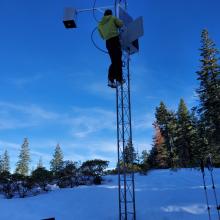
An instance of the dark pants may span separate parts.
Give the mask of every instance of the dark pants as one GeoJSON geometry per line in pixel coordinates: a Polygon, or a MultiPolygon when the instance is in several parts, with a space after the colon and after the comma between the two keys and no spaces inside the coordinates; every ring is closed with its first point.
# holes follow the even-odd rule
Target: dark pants
{"type": "Polygon", "coordinates": [[[117,37],[114,37],[108,40],[106,40],[106,47],[109,53],[109,55],[111,59],[111,64],[109,67],[108,79],[112,82],[114,82],[114,78],[115,79],[120,82],[122,81],[122,52],[120,43],[118,35],[117,37]]]}

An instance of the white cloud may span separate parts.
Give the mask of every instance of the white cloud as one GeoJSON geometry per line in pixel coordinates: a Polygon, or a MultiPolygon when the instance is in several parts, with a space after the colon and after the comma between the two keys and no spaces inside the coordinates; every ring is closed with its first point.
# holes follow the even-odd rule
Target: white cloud
{"type": "Polygon", "coordinates": [[[30,123],[22,121],[14,118],[15,119],[11,118],[2,118],[0,115],[0,130],[11,129],[23,128],[33,126],[36,124],[29,122],[30,123]]]}
{"type": "Polygon", "coordinates": [[[68,117],[66,120],[67,123],[71,125],[71,129],[73,137],[84,138],[90,134],[100,131],[105,130],[114,130],[115,128],[114,122],[116,121],[115,114],[115,113],[104,109],[98,108],[75,108],[77,107],[73,108],[74,116],[75,117],[68,117]]]}
{"type": "Polygon", "coordinates": [[[27,85],[37,81],[41,79],[42,77],[42,75],[40,74],[35,74],[37,75],[33,75],[30,77],[22,77],[14,78],[16,77],[12,78],[8,78],[7,81],[14,86],[19,87],[17,88],[22,88],[27,85]]]}
{"type": "Polygon", "coordinates": [[[0,107],[5,108],[9,111],[17,111],[22,113],[25,114],[37,117],[44,119],[56,119],[59,115],[53,112],[47,111],[40,107],[36,105],[30,104],[25,105],[21,105],[5,102],[0,102],[0,107]]]}
{"type": "Polygon", "coordinates": [[[38,126],[42,126],[46,124],[51,125],[55,123],[67,125],[71,133],[74,137],[83,138],[93,133],[104,130],[115,130],[115,125],[116,117],[114,112],[110,111],[100,108],[85,108],[73,107],[72,111],[61,113],[46,110],[39,106],[31,104],[27,105],[19,105],[11,103],[0,102],[0,106],[2,110],[0,113],[0,129],[16,129],[20,128],[38,126]]]}
{"type": "Polygon", "coordinates": [[[20,146],[19,144],[6,141],[0,140],[0,145],[2,150],[5,149],[7,149],[18,150],[20,146]]]}
{"type": "Polygon", "coordinates": [[[0,129],[16,129],[20,128],[31,127],[39,125],[41,123],[45,123],[45,120],[48,120],[53,121],[59,118],[59,114],[53,112],[47,111],[40,107],[35,105],[19,105],[11,103],[5,102],[0,102],[0,106],[1,110],[0,115],[0,129]]]}
{"type": "Polygon", "coordinates": [[[115,137],[115,141],[113,137],[113,139],[98,139],[94,140],[82,139],[75,139],[72,141],[68,140],[67,142],[66,140],[60,141],[61,148],[63,146],[67,152],[78,152],[82,150],[86,152],[88,154],[93,154],[98,152],[103,154],[107,154],[116,153],[117,151],[117,142],[115,137]]]}

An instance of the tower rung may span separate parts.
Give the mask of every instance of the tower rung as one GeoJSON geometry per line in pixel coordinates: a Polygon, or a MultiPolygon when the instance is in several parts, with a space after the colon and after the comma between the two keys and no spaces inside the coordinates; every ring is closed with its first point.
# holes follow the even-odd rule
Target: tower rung
{"type": "MultiPolygon", "coordinates": [[[[127,201],[126,203],[133,203],[133,201],[127,201]]],[[[119,202],[121,203],[125,203],[126,202],[124,201],[119,202]]]]}
{"type": "MultiPolygon", "coordinates": [[[[132,179],[126,179],[126,181],[127,183],[127,181],[132,182],[132,179]]],[[[125,180],[124,179],[119,180],[122,182],[124,182],[125,180]]]]}

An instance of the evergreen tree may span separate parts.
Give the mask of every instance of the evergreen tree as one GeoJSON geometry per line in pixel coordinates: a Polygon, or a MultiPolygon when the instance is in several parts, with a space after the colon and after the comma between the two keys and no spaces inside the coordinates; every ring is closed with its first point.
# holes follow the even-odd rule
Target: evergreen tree
{"type": "Polygon", "coordinates": [[[34,182],[40,185],[44,191],[46,191],[46,187],[49,182],[51,181],[52,177],[52,175],[50,171],[49,171],[44,167],[39,167],[33,171],[31,176],[34,182]]]}
{"type": "Polygon", "coordinates": [[[0,156],[0,173],[4,172],[3,171],[3,162],[1,154],[0,156]]]}
{"type": "Polygon", "coordinates": [[[53,158],[50,163],[51,168],[50,166],[50,168],[53,173],[56,174],[62,170],[63,168],[64,161],[63,160],[63,154],[61,148],[59,144],[57,144],[57,145],[54,152],[53,158]]]}
{"type": "Polygon", "coordinates": [[[29,169],[30,158],[29,145],[28,140],[29,139],[25,138],[23,144],[22,144],[19,156],[19,159],[17,163],[16,170],[15,172],[18,174],[20,174],[24,176],[28,175],[29,169]]]}
{"type": "Polygon", "coordinates": [[[139,152],[138,148],[136,148],[136,158],[134,162],[135,164],[139,165],[140,163],[141,158],[139,152]]]}
{"type": "Polygon", "coordinates": [[[154,124],[155,132],[155,136],[153,140],[153,148],[156,148],[155,163],[158,168],[167,168],[168,166],[168,161],[169,161],[167,148],[165,144],[165,140],[162,134],[161,133],[159,126],[155,123],[154,124]]]}
{"type": "Polygon", "coordinates": [[[191,111],[190,115],[192,128],[192,134],[191,139],[193,143],[192,152],[192,162],[193,166],[198,166],[198,165],[203,157],[204,153],[206,149],[207,148],[203,145],[201,145],[201,141],[200,140],[201,138],[199,130],[200,130],[199,121],[198,117],[196,115],[196,108],[192,108],[191,111]]]}
{"type": "Polygon", "coordinates": [[[127,164],[131,164],[131,165],[136,161],[137,157],[137,155],[133,146],[130,140],[127,145],[125,147],[124,151],[124,155],[125,163],[127,164]]]}
{"type": "Polygon", "coordinates": [[[156,147],[152,147],[152,149],[151,149],[148,157],[148,161],[147,159],[150,168],[158,168],[156,158],[158,153],[156,147]]]}
{"type": "Polygon", "coordinates": [[[149,160],[149,155],[147,151],[148,150],[143,150],[141,154],[139,165],[141,169],[141,173],[146,174],[149,169],[150,168],[148,158],[149,160]]]}
{"type": "Polygon", "coordinates": [[[88,160],[84,162],[83,163],[80,168],[82,174],[89,177],[89,176],[94,177],[93,183],[94,182],[96,184],[101,184],[101,180],[102,180],[101,176],[105,175],[104,174],[105,169],[108,167],[109,162],[104,160],[99,159],[95,159],[93,160],[88,160]]]}
{"type": "Polygon", "coordinates": [[[72,161],[64,161],[64,165],[62,171],[60,172],[58,185],[62,188],[71,186],[70,187],[72,188],[74,185],[78,184],[77,181],[77,163],[72,161]]]}
{"type": "Polygon", "coordinates": [[[38,162],[37,167],[38,168],[43,168],[44,167],[43,164],[42,158],[41,156],[38,162]]]}
{"type": "Polygon", "coordinates": [[[196,129],[193,125],[193,121],[192,120],[191,115],[183,99],[181,99],[178,107],[177,116],[177,132],[176,139],[177,151],[179,158],[179,162],[181,167],[192,167],[193,165],[193,157],[194,149],[192,149],[196,147],[195,137],[196,133],[196,129]]]}
{"type": "MultiPolygon", "coordinates": [[[[169,167],[173,167],[177,166],[177,160],[178,160],[176,147],[175,143],[176,137],[176,129],[177,125],[176,116],[174,112],[168,110],[164,103],[162,101],[159,106],[159,107],[156,108],[155,118],[156,116],[156,124],[157,124],[159,128],[161,133],[165,140],[164,141],[165,146],[166,144],[168,155],[168,165],[169,167]]],[[[156,153],[156,149],[154,149],[151,153],[156,153]]]]}
{"type": "Polygon", "coordinates": [[[9,156],[7,151],[6,149],[2,157],[2,170],[8,172],[10,172],[10,161],[9,156]]]}
{"type": "Polygon", "coordinates": [[[139,163],[147,163],[149,155],[147,151],[148,150],[143,150],[141,154],[140,160],[142,161],[139,163]]]}
{"type": "MultiPolygon", "coordinates": [[[[201,67],[200,71],[197,71],[198,79],[200,82],[199,88],[196,90],[200,100],[200,104],[198,108],[198,112],[200,116],[200,132],[203,138],[201,144],[207,146],[207,152],[211,152],[213,155],[214,163],[217,159],[217,155],[219,158],[220,146],[220,66],[218,63],[219,58],[218,57],[218,51],[215,46],[214,42],[209,38],[208,30],[202,30],[201,41],[202,44],[201,49],[201,67]]],[[[220,161],[218,157],[218,164],[220,161]]]]}
{"type": "MultiPolygon", "coordinates": [[[[130,140],[129,140],[127,144],[124,149],[123,155],[123,159],[122,157],[120,161],[120,165],[121,169],[125,164],[126,171],[129,172],[134,171],[138,171],[141,169],[138,166],[138,157],[137,153],[134,148],[133,145],[130,140]]],[[[118,168],[118,165],[117,166],[118,168]]]]}

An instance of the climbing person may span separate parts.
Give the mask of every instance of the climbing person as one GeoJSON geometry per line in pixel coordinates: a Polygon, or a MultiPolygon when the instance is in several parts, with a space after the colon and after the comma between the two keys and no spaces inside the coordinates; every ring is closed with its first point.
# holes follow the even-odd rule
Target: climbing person
{"type": "Polygon", "coordinates": [[[111,61],[111,65],[109,66],[108,75],[108,86],[113,87],[111,88],[116,88],[117,84],[117,81],[120,85],[124,82],[122,76],[122,51],[119,36],[119,28],[123,27],[123,22],[114,16],[112,14],[112,10],[108,9],[104,12],[104,15],[102,19],[99,23],[98,28],[100,34],[103,40],[106,40],[106,47],[108,51],[111,61]]]}

